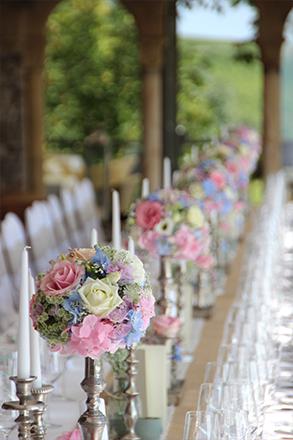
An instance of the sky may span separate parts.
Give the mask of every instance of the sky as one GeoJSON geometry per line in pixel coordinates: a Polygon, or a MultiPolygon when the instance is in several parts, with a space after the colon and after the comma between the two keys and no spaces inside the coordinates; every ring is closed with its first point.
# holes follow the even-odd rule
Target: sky
{"type": "MultiPolygon", "coordinates": [[[[233,7],[229,6],[227,0],[223,0],[223,12],[219,13],[209,8],[205,8],[195,4],[191,10],[185,7],[179,7],[178,31],[179,35],[186,37],[200,38],[205,39],[218,39],[234,41],[243,41],[253,39],[254,35],[253,22],[256,16],[255,10],[250,6],[243,4],[233,7]]],[[[293,31],[291,28],[290,39],[293,44],[293,31]]]]}

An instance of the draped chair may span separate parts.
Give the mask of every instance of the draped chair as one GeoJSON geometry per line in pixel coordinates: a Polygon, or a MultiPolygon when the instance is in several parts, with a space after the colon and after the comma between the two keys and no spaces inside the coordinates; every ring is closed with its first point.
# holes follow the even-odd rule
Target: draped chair
{"type": "Polygon", "coordinates": [[[56,258],[58,255],[58,245],[46,206],[46,202],[35,201],[31,207],[26,208],[25,213],[25,217],[26,227],[32,249],[31,252],[33,256],[35,267],[38,273],[48,270],[49,261],[56,258]]]}
{"type": "Polygon", "coordinates": [[[49,195],[46,204],[45,202],[45,207],[47,211],[48,216],[51,222],[51,225],[57,240],[58,250],[59,253],[63,253],[67,251],[72,246],[69,240],[69,235],[67,229],[66,230],[64,211],[63,213],[61,203],[59,199],[55,194],[49,195]]]}
{"type": "Polygon", "coordinates": [[[98,232],[98,238],[99,242],[104,242],[104,234],[102,229],[100,217],[98,209],[96,202],[96,197],[94,188],[92,183],[89,179],[85,178],[80,182],[75,185],[73,191],[73,195],[75,202],[78,217],[83,229],[83,245],[86,246],[90,245],[90,241],[91,229],[96,228],[98,232]]]}
{"type": "Polygon", "coordinates": [[[75,199],[71,190],[66,188],[63,188],[60,193],[62,206],[64,214],[65,221],[69,235],[69,241],[72,247],[85,247],[90,244],[84,241],[84,232],[78,216],[76,202],[75,204],[75,199]]]}
{"type": "Polygon", "coordinates": [[[15,307],[18,307],[18,295],[20,284],[21,273],[20,268],[21,257],[23,249],[27,244],[27,239],[25,230],[24,226],[22,222],[16,214],[12,213],[7,213],[1,224],[2,244],[2,252],[3,252],[8,273],[12,281],[15,293],[14,302],[15,307]]]}
{"type": "Polygon", "coordinates": [[[3,240],[1,236],[0,243],[0,331],[2,332],[6,330],[12,324],[16,317],[16,310],[18,306],[18,291],[15,287],[12,281],[11,276],[8,270],[3,250],[3,240]]]}

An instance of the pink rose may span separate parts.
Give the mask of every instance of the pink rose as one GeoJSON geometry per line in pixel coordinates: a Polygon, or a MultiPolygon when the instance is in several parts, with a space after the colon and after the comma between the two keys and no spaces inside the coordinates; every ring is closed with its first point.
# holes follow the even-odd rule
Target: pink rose
{"type": "Polygon", "coordinates": [[[212,256],[209,254],[205,254],[207,255],[198,255],[200,256],[196,259],[196,263],[198,266],[199,267],[206,270],[210,269],[214,264],[214,260],[212,256]]]}
{"type": "Polygon", "coordinates": [[[102,354],[108,352],[112,353],[116,351],[120,342],[114,341],[113,332],[114,326],[94,315],[87,315],[81,324],[71,327],[72,334],[69,342],[65,348],[67,354],[75,354],[83,356],[88,356],[94,358],[98,357],[102,354]]]}
{"type": "Polygon", "coordinates": [[[198,256],[202,249],[202,244],[201,240],[196,239],[194,235],[186,225],[182,225],[176,233],[174,237],[174,241],[177,247],[176,258],[187,260],[195,260],[198,256]]]}
{"type": "Polygon", "coordinates": [[[150,323],[150,319],[155,316],[155,309],[154,305],[155,303],[155,299],[152,295],[148,297],[142,297],[139,303],[139,308],[142,314],[142,319],[143,325],[142,330],[146,330],[148,327],[150,323]]]}
{"type": "Polygon", "coordinates": [[[73,262],[64,260],[66,261],[58,261],[53,265],[51,270],[42,278],[39,284],[39,288],[47,294],[52,295],[61,295],[69,291],[74,289],[80,282],[85,273],[84,267],[73,262]]]}
{"type": "Polygon", "coordinates": [[[143,233],[142,233],[139,238],[138,243],[141,248],[144,249],[148,250],[151,254],[156,254],[156,241],[159,237],[160,235],[158,232],[154,231],[147,231],[143,233]]]}
{"type": "Polygon", "coordinates": [[[72,431],[67,432],[63,434],[60,436],[58,436],[56,440],[82,440],[82,437],[79,429],[77,428],[72,431]]]}
{"type": "Polygon", "coordinates": [[[163,215],[163,209],[162,205],[158,202],[154,201],[150,201],[146,200],[148,201],[143,201],[138,204],[136,208],[136,217],[137,225],[146,230],[152,229],[155,225],[159,223],[163,215]]]}
{"type": "Polygon", "coordinates": [[[216,185],[217,189],[223,189],[225,185],[225,179],[221,173],[219,171],[215,170],[211,172],[210,177],[210,178],[213,182],[216,185]]]}
{"type": "Polygon", "coordinates": [[[180,319],[176,317],[172,317],[165,315],[160,315],[156,317],[155,317],[152,322],[154,330],[158,335],[167,338],[175,338],[177,335],[180,328],[181,323],[180,319]]]}

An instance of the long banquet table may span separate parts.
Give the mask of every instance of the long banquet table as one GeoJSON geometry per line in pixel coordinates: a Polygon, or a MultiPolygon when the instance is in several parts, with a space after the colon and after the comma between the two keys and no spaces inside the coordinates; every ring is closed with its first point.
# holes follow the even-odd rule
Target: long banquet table
{"type": "MultiPolygon", "coordinates": [[[[230,268],[225,287],[225,294],[217,298],[212,317],[204,325],[199,343],[195,349],[192,361],[187,372],[181,401],[174,411],[173,416],[169,424],[165,439],[170,440],[182,440],[184,425],[184,420],[186,412],[195,409],[199,388],[204,380],[204,374],[207,362],[214,361],[217,357],[219,346],[221,342],[225,320],[228,312],[234,300],[240,280],[242,266],[244,258],[246,245],[246,239],[240,242],[236,256],[230,268]]],[[[251,227],[253,214],[252,213],[246,225],[244,237],[246,237],[251,227]]]]}

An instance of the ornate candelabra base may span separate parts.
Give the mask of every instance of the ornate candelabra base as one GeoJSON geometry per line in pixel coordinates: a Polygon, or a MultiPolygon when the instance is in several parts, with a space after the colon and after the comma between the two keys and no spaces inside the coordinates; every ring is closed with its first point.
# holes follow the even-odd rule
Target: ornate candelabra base
{"type": "Polygon", "coordinates": [[[5,402],[2,406],[3,409],[10,410],[14,410],[19,412],[19,415],[15,421],[18,425],[18,439],[29,440],[31,439],[31,427],[33,421],[31,417],[31,411],[41,411],[45,404],[41,402],[36,402],[32,399],[31,390],[35,377],[31,377],[27,379],[20,379],[15,376],[9,378],[15,383],[16,389],[16,394],[19,400],[15,401],[5,402]]]}
{"type": "Polygon", "coordinates": [[[107,420],[103,413],[99,409],[100,395],[104,388],[104,384],[102,374],[102,365],[100,359],[94,359],[87,357],[85,359],[85,377],[81,384],[82,389],[86,392],[87,396],[86,404],[87,408],[85,412],[81,416],[78,421],[82,434],[83,440],[101,440],[107,424],[107,420]]]}
{"type": "Polygon", "coordinates": [[[125,393],[127,397],[127,404],[125,410],[124,420],[127,428],[127,435],[123,436],[122,440],[140,440],[140,438],[135,432],[135,426],[138,418],[137,403],[136,401],[139,394],[137,391],[135,381],[135,377],[137,374],[137,367],[138,362],[135,357],[135,347],[129,347],[129,353],[127,359],[128,367],[127,372],[129,380],[129,383],[125,393]]]}
{"type": "MultiPolygon", "coordinates": [[[[170,260],[168,257],[162,256],[160,262],[160,273],[158,281],[160,286],[160,296],[157,301],[157,305],[159,310],[158,314],[163,315],[170,315],[172,311],[173,305],[170,299],[170,292],[176,289],[173,278],[172,273],[172,269],[170,260]]],[[[176,303],[175,306],[176,308],[176,303]]]]}
{"type": "Polygon", "coordinates": [[[31,392],[34,400],[38,402],[42,402],[44,405],[37,409],[32,412],[33,419],[33,423],[31,429],[32,439],[37,440],[41,440],[45,439],[46,431],[46,426],[44,420],[44,415],[47,408],[47,402],[48,396],[53,390],[53,386],[49,385],[42,385],[42,388],[32,388],[31,392]]]}

